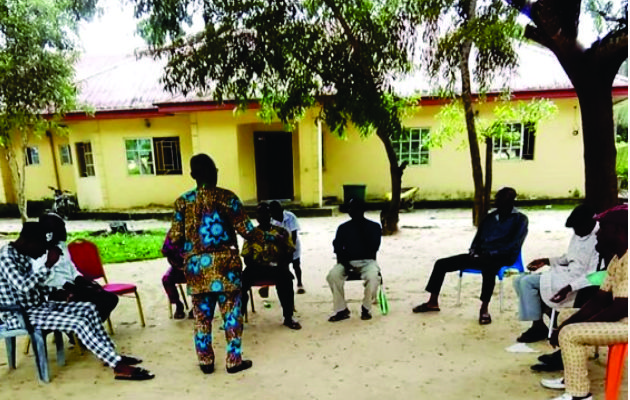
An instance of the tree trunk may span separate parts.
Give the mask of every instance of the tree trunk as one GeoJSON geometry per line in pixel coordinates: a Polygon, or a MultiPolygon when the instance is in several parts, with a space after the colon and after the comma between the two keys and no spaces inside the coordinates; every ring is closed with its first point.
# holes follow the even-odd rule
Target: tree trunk
{"type": "Polygon", "coordinates": [[[594,208],[596,212],[601,212],[613,206],[618,204],[618,189],[616,169],[616,154],[611,86],[593,84],[587,81],[582,85],[576,85],[581,112],[583,134],[584,152],[585,186],[585,202],[594,208]]]}
{"type": "Polygon", "coordinates": [[[485,139],[486,148],[485,167],[485,184],[484,191],[483,206],[481,212],[480,211],[481,218],[486,216],[491,207],[492,176],[493,172],[493,139],[487,136],[485,139]]]}
{"type": "Polygon", "coordinates": [[[475,124],[472,102],[472,93],[469,62],[470,53],[472,42],[468,41],[462,46],[462,57],[460,65],[460,71],[462,82],[462,100],[464,108],[470,154],[474,188],[473,221],[474,226],[478,226],[481,220],[485,216],[484,209],[484,189],[482,168],[480,157],[480,153],[475,124]]]}
{"type": "Polygon", "coordinates": [[[381,217],[382,231],[383,235],[392,235],[398,231],[399,212],[401,196],[401,189],[402,175],[407,163],[403,163],[399,168],[397,157],[390,139],[390,135],[386,132],[378,131],[377,135],[383,143],[387,154],[390,167],[390,174],[392,194],[392,198],[388,205],[381,211],[381,217]]]}
{"type": "Polygon", "coordinates": [[[12,186],[22,222],[24,222],[28,219],[26,203],[25,186],[25,163],[23,157],[21,164],[18,157],[15,152],[15,149],[11,140],[8,140],[6,144],[6,158],[8,162],[12,180],[12,186]]]}

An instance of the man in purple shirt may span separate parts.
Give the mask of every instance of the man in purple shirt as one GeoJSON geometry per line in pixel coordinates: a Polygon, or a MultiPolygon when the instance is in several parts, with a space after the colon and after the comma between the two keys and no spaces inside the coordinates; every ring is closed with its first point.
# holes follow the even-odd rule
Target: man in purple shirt
{"type": "Polygon", "coordinates": [[[516,261],[528,231],[528,218],[514,207],[514,202],[517,194],[513,188],[506,187],[501,189],[496,193],[494,205],[497,208],[483,219],[473,240],[468,253],[453,256],[437,260],[435,264],[430,278],[425,290],[431,294],[427,302],[413,308],[414,313],[440,311],[438,300],[439,294],[446,273],[466,269],[476,269],[482,271],[482,288],[480,297],[481,303],[479,318],[479,323],[483,325],[491,323],[491,317],[487,310],[494,289],[496,272],[503,266],[511,265],[516,261]]]}

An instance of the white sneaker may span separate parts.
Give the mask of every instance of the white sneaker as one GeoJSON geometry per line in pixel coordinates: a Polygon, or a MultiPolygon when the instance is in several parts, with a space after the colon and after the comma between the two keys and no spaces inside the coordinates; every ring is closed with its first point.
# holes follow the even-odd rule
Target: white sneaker
{"type": "Polygon", "coordinates": [[[564,390],[565,388],[564,377],[559,377],[561,378],[551,379],[542,379],[540,383],[544,387],[551,389],[560,390],[564,390]]]}
{"type": "MultiPolygon", "coordinates": [[[[565,392],[564,394],[558,397],[551,399],[554,400],[573,400],[573,396],[568,393],[565,392]]],[[[582,398],[582,400],[593,400],[593,396],[591,395],[587,396],[589,397],[582,398]]]]}

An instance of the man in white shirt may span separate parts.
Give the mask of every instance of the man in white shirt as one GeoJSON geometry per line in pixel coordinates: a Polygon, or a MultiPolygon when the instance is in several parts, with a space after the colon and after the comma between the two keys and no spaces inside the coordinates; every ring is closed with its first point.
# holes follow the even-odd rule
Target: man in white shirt
{"type": "Polygon", "coordinates": [[[542,318],[544,304],[549,308],[568,307],[573,307],[577,291],[592,285],[585,277],[590,273],[596,271],[600,261],[600,256],[596,249],[598,225],[593,218],[595,214],[592,209],[585,205],[579,205],[571,213],[566,222],[566,226],[574,230],[567,252],[560,257],[542,258],[534,260],[526,267],[531,271],[536,271],[547,264],[551,268],[539,274],[524,275],[517,277],[514,281],[514,287],[519,297],[519,316],[521,321],[532,321],[532,326],[517,338],[518,342],[529,343],[547,339],[548,329],[542,318]]]}
{"type": "Polygon", "coordinates": [[[270,209],[272,220],[272,224],[282,227],[289,232],[290,232],[292,240],[295,246],[295,250],[293,254],[292,264],[297,280],[297,294],[305,294],[302,282],[302,272],[300,267],[301,245],[298,232],[300,228],[297,218],[292,211],[284,210],[279,201],[272,201],[270,204],[270,209]]]}

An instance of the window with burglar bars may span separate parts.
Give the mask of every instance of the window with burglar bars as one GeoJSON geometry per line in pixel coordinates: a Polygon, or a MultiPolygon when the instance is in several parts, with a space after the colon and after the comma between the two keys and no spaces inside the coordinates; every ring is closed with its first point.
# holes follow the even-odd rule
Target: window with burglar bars
{"type": "Polygon", "coordinates": [[[430,132],[429,128],[407,128],[403,133],[401,137],[391,141],[399,163],[406,161],[411,165],[424,165],[429,164],[429,149],[428,145],[429,133],[430,132]]]}
{"type": "Polygon", "coordinates": [[[534,123],[509,123],[507,126],[507,134],[493,139],[493,159],[498,160],[534,160],[535,134],[534,123]]]}
{"type": "Polygon", "coordinates": [[[34,147],[28,147],[26,148],[25,157],[25,165],[36,165],[40,164],[39,156],[39,152],[37,147],[33,146],[34,147]]]}
{"type": "Polygon", "coordinates": [[[158,138],[126,139],[125,143],[128,173],[131,175],[178,175],[182,174],[182,167],[179,140],[179,137],[162,137],[158,138]]]}
{"type": "Polygon", "coordinates": [[[77,142],[76,145],[76,154],[78,166],[79,174],[80,177],[86,177],[95,176],[94,159],[90,142],[77,142]]]}
{"type": "Polygon", "coordinates": [[[64,145],[59,145],[59,147],[60,161],[62,165],[67,165],[72,164],[71,148],[69,144],[62,144],[64,145]]]}

